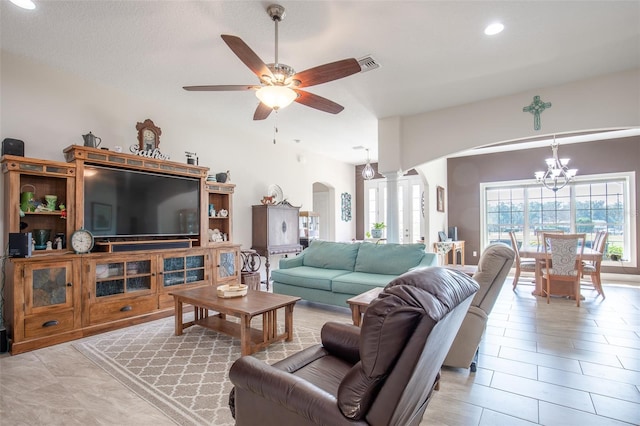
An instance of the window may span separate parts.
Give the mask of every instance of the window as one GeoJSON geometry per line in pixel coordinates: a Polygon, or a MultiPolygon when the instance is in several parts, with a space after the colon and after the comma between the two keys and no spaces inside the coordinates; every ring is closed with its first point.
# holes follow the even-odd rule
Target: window
{"type": "Polygon", "coordinates": [[[530,180],[520,181],[485,183],[480,185],[482,212],[482,233],[481,238],[483,247],[494,242],[503,242],[510,245],[509,232],[514,231],[518,240],[524,246],[537,244],[536,230],[560,230],[566,233],[586,233],[587,246],[591,246],[598,231],[608,231],[608,237],[605,249],[605,260],[609,252],[622,251],[624,258],[632,261],[636,258],[635,223],[627,212],[635,211],[635,172],[576,177],[574,182],[555,192],[549,190],[530,180]]]}

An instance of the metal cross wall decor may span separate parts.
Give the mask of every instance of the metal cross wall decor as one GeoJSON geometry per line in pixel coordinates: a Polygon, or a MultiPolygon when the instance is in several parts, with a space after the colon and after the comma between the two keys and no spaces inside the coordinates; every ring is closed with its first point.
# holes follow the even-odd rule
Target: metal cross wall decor
{"type": "Polygon", "coordinates": [[[541,130],[540,114],[546,109],[551,107],[553,105],[549,102],[545,102],[541,101],[540,96],[536,95],[533,99],[533,101],[530,105],[523,107],[523,112],[529,112],[534,115],[534,130],[541,130]]]}

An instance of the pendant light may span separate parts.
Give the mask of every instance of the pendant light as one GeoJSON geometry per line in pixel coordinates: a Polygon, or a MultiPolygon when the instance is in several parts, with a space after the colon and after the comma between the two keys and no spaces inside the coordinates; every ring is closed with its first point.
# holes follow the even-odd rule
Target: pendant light
{"type": "Polygon", "coordinates": [[[369,149],[366,149],[367,153],[367,162],[362,171],[362,175],[363,179],[368,180],[370,180],[374,178],[375,174],[375,172],[372,166],[371,166],[369,154],[369,149]]]}

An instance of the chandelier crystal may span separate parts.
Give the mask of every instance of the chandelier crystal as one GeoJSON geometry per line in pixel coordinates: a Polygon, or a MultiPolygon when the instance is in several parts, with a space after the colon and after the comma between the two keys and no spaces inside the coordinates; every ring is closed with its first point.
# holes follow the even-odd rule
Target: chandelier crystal
{"type": "Polygon", "coordinates": [[[548,168],[546,171],[539,171],[535,172],[536,181],[545,187],[555,192],[564,187],[577,175],[577,169],[568,169],[569,158],[558,158],[558,143],[556,142],[555,137],[551,146],[552,152],[552,158],[547,158],[545,161],[548,168]]]}
{"type": "Polygon", "coordinates": [[[366,149],[367,153],[367,162],[362,171],[362,175],[363,179],[368,180],[370,180],[374,178],[375,174],[375,172],[373,168],[370,163],[369,150],[370,149],[366,149]]]}

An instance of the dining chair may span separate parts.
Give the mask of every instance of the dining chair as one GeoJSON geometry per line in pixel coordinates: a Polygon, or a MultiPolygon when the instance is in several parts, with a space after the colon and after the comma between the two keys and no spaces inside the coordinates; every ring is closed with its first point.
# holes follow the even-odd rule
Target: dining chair
{"type": "Polygon", "coordinates": [[[521,272],[531,272],[535,273],[536,261],[533,259],[522,259],[520,256],[518,243],[515,234],[512,230],[509,234],[511,240],[511,244],[513,249],[515,253],[515,259],[514,264],[516,269],[515,271],[513,283],[513,290],[515,291],[518,283],[521,272]]]}
{"type": "Polygon", "coordinates": [[[585,234],[560,234],[554,233],[543,233],[543,245],[545,252],[545,270],[542,277],[546,280],[546,289],[547,303],[550,303],[551,281],[559,281],[572,282],[577,305],[580,306],[580,279],[582,275],[582,257],[586,236],[585,234]]]}
{"type": "MultiPolygon", "coordinates": [[[[605,299],[606,297],[603,290],[600,271],[601,267],[601,260],[596,260],[598,261],[583,262],[582,267],[582,276],[589,275],[592,283],[597,292],[605,299]]],[[[594,244],[593,248],[604,255],[604,250],[606,246],[606,242],[608,237],[608,231],[599,231],[594,240],[594,244]]]]}
{"type": "Polygon", "coordinates": [[[546,233],[561,234],[559,235],[565,234],[563,230],[548,229],[546,230],[542,229],[536,231],[536,235],[538,246],[541,246],[543,242],[543,235],[546,233]]]}

